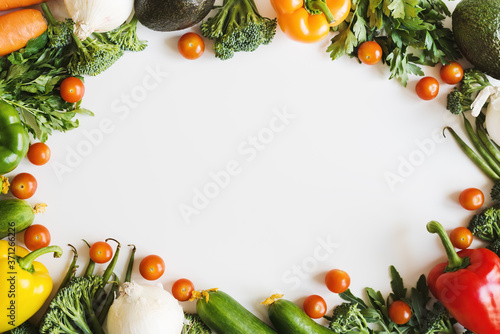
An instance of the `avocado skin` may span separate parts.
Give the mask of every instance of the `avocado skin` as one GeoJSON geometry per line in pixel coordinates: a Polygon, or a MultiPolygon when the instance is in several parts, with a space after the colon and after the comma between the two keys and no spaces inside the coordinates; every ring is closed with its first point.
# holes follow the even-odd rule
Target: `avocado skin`
{"type": "Polygon", "coordinates": [[[172,31],[181,30],[195,25],[205,18],[213,7],[215,0],[135,0],[134,7],[136,15],[140,23],[151,30],[160,31],[172,31]]]}
{"type": "Polygon", "coordinates": [[[456,43],[465,58],[476,68],[497,79],[500,79],[500,0],[463,0],[457,4],[452,16],[452,27],[456,43]]]}

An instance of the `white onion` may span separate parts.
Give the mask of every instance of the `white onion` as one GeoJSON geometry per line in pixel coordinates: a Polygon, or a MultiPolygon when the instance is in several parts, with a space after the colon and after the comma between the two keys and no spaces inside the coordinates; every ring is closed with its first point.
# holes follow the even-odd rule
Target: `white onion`
{"type": "Polygon", "coordinates": [[[94,32],[106,32],[117,28],[127,20],[133,11],[134,0],[64,0],[68,12],[75,23],[75,33],[79,39],[83,40],[89,36],[94,32]]]}
{"type": "Polygon", "coordinates": [[[490,137],[495,143],[500,145],[500,88],[496,86],[487,86],[480,91],[477,95],[474,101],[471,106],[472,108],[471,116],[477,117],[481,111],[484,105],[489,101],[489,103],[485,115],[485,127],[490,137]]]}

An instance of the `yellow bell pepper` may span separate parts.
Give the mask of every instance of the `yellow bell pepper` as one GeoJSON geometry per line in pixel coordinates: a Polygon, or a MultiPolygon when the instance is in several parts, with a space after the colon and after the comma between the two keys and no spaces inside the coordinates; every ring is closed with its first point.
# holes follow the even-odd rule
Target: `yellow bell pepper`
{"type": "Polygon", "coordinates": [[[36,250],[30,253],[28,250],[15,244],[13,240],[0,240],[0,333],[6,332],[20,325],[34,315],[42,306],[52,291],[53,283],[47,269],[42,263],[34,261],[40,255],[53,252],[55,257],[60,257],[62,254],[62,249],[58,246],[50,246],[36,250]]]}

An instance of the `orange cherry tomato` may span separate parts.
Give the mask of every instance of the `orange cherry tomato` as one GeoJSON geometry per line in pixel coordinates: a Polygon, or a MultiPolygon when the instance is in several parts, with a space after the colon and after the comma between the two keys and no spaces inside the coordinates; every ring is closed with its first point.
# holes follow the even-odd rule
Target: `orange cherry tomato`
{"type": "Polygon", "coordinates": [[[172,289],[172,295],[179,301],[188,301],[191,297],[193,291],[195,290],[194,285],[190,280],[183,278],[178,280],[173,284],[172,289]]]}
{"type": "Polygon", "coordinates": [[[321,296],[317,295],[310,295],[304,300],[303,305],[304,312],[311,318],[316,319],[318,319],[322,317],[326,314],[327,309],[327,305],[325,301],[321,296]]]}
{"type": "Polygon", "coordinates": [[[89,251],[90,257],[94,262],[100,264],[108,262],[112,258],[113,254],[113,250],[111,246],[106,242],[102,241],[97,241],[99,242],[96,242],[91,246],[89,251]]]}
{"type": "Polygon", "coordinates": [[[334,269],[329,271],[326,275],[325,280],[326,285],[329,290],[335,293],[340,293],[344,292],[349,288],[350,284],[350,278],[348,274],[344,271],[339,269],[334,269]]]}
{"type": "Polygon", "coordinates": [[[193,32],[188,32],[180,37],[178,41],[178,49],[180,53],[184,58],[192,60],[197,59],[203,55],[205,48],[205,44],[201,36],[193,32]]]}
{"type": "Polygon", "coordinates": [[[20,173],[14,177],[11,183],[11,187],[10,189],[12,194],[16,197],[20,199],[27,199],[33,196],[36,191],[37,187],[37,181],[34,176],[28,173],[20,173]]]}
{"type": "Polygon", "coordinates": [[[28,160],[33,164],[38,166],[46,164],[50,159],[51,153],[50,148],[44,143],[39,142],[34,144],[30,145],[27,155],[28,160]]]}
{"type": "Polygon", "coordinates": [[[468,228],[464,227],[458,227],[454,229],[453,229],[451,233],[450,234],[450,238],[452,243],[454,247],[460,249],[464,249],[468,248],[471,244],[473,240],[473,236],[471,231],[468,228]]]}
{"type": "Polygon", "coordinates": [[[461,65],[457,62],[451,62],[448,64],[446,64],[441,67],[440,72],[441,79],[446,83],[451,85],[459,83],[463,77],[463,69],[461,65]]]}
{"type": "Polygon", "coordinates": [[[417,94],[421,99],[426,100],[431,100],[435,98],[438,94],[439,92],[439,83],[435,78],[428,76],[426,76],[419,80],[416,85],[415,89],[417,94]]]}
{"type": "Polygon", "coordinates": [[[85,92],[84,82],[83,84],[82,80],[76,77],[68,77],[61,82],[60,88],[60,92],[61,96],[66,102],[73,103],[80,101],[83,97],[85,92]]]}
{"type": "Polygon", "coordinates": [[[408,304],[401,300],[397,300],[392,303],[389,307],[388,313],[390,318],[393,322],[397,324],[402,325],[406,323],[410,320],[412,314],[410,306],[408,304]]]}
{"type": "Polygon", "coordinates": [[[459,196],[459,202],[461,206],[467,210],[471,211],[479,209],[483,205],[484,201],[484,196],[483,192],[479,189],[475,188],[469,188],[462,191],[459,196]]]}
{"type": "Polygon", "coordinates": [[[24,242],[27,248],[32,251],[45,247],[50,246],[51,236],[49,230],[45,226],[38,224],[33,224],[27,228],[24,233],[24,242]]]}
{"type": "Polygon", "coordinates": [[[165,264],[163,260],[160,256],[156,255],[147,255],[141,262],[139,268],[140,273],[144,279],[149,280],[155,280],[161,277],[165,271],[165,264]]]}
{"type": "Polygon", "coordinates": [[[373,41],[367,41],[362,43],[358,49],[358,59],[365,64],[369,65],[373,65],[377,63],[381,60],[382,56],[382,50],[380,46],[377,42],[373,41]]]}

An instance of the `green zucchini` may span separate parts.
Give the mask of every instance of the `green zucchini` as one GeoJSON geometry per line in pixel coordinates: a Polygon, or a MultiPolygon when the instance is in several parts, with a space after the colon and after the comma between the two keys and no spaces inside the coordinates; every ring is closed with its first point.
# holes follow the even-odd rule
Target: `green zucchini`
{"type": "Polygon", "coordinates": [[[319,324],[313,320],[299,307],[293,302],[283,299],[277,299],[270,304],[268,310],[269,318],[279,334],[332,334],[333,332],[326,327],[319,324]]]}
{"type": "Polygon", "coordinates": [[[196,307],[197,313],[205,324],[213,331],[219,334],[275,334],[277,333],[261,320],[245,308],[229,295],[221,291],[211,290],[203,291],[197,302],[196,307]],[[208,295],[208,302],[206,298],[208,295]]]}
{"type": "Polygon", "coordinates": [[[0,201],[0,240],[10,235],[13,235],[22,231],[29,227],[34,221],[35,214],[29,203],[23,200],[17,199],[6,199],[0,201]]]}

